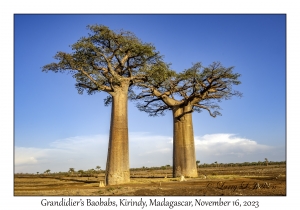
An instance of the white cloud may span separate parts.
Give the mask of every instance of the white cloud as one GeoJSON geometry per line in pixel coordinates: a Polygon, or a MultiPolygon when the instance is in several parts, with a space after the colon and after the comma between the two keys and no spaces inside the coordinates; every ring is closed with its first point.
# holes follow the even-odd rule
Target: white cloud
{"type": "Polygon", "coordinates": [[[48,169],[54,172],[65,171],[72,167],[79,171],[81,169],[86,170],[91,168],[95,168],[98,164],[103,168],[105,168],[106,155],[107,153],[108,137],[103,135],[97,135],[93,136],[80,136],[57,140],[51,143],[48,148],[33,148],[15,147],[15,172],[28,172],[32,173],[39,172],[43,172],[48,169]]]}
{"type": "Polygon", "coordinates": [[[171,164],[172,158],[172,137],[166,136],[153,135],[149,133],[129,133],[130,139],[130,165],[132,168],[144,166],[150,167],[153,166],[161,166],[171,164]]]}
{"type": "MultiPolygon", "coordinates": [[[[43,172],[49,168],[52,172],[65,171],[72,167],[76,170],[94,168],[98,165],[104,169],[106,164],[107,151],[108,147],[108,135],[96,135],[92,136],[79,136],[53,141],[48,148],[35,148],[15,147],[15,172],[26,172],[30,173],[43,172]]],[[[211,135],[195,136],[195,143],[197,159],[204,163],[211,163],[216,161],[225,163],[228,162],[249,162],[262,160],[266,157],[270,160],[285,160],[285,147],[278,148],[259,144],[255,141],[237,136],[233,134],[209,134],[211,135]]],[[[150,133],[130,133],[129,149],[130,153],[130,166],[132,168],[145,166],[149,167],[154,166],[162,166],[168,164],[172,165],[172,137],[166,136],[153,135],[150,133]]]]}
{"type": "Polygon", "coordinates": [[[226,162],[253,162],[261,160],[264,160],[264,158],[269,158],[269,160],[279,161],[280,160],[285,160],[285,147],[274,147],[266,145],[259,144],[252,140],[245,138],[240,137],[234,134],[211,134],[209,135],[205,135],[201,137],[197,136],[195,137],[195,141],[197,157],[202,163],[206,162],[207,163],[215,162],[216,161],[225,163],[226,162]]]}

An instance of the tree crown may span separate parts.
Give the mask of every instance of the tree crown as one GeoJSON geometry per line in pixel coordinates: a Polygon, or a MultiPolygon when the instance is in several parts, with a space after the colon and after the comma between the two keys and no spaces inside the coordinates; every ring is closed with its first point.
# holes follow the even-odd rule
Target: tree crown
{"type": "MultiPolygon", "coordinates": [[[[86,27],[90,30],[87,37],[82,37],[75,43],[71,45],[72,51],[71,53],[59,52],[53,57],[59,62],[48,64],[42,67],[42,71],[46,72],[50,71],[57,72],[70,72],[76,80],[76,87],[81,95],[85,89],[89,95],[96,92],[103,91],[107,92],[112,95],[120,88],[128,88],[129,92],[132,91],[131,87],[135,82],[146,80],[145,70],[146,66],[151,66],[162,61],[162,57],[152,44],[143,42],[136,37],[132,32],[121,30],[118,32],[111,30],[106,26],[100,25],[90,25],[86,27]]],[[[107,97],[106,103],[110,102],[111,98],[107,97]]]]}
{"type": "Polygon", "coordinates": [[[137,95],[136,99],[143,99],[143,101],[138,103],[137,105],[140,110],[146,112],[151,116],[163,115],[166,110],[170,110],[176,107],[183,107],[188,105],[192,107],[191,112],[196,111],[200,112],[205,108],[211,116],[215,117],[222,114],[218,111],[220,108],[215,101],[219,102],[223,99],[227,100],[234,96],[242,96],[242,94],[238,91],[233,90],[232,86],[242,84],[239,80],[240,74],[232,72],[234,67],[225,68],[220,62],[214,62],[207,67],[203,67],[201,63],[194,64],[191,68],[187,69],[180,73],[170,70],[165,66],[162,71],[164,76],[155,76],[140,85],[143,90],[137,95]]]}

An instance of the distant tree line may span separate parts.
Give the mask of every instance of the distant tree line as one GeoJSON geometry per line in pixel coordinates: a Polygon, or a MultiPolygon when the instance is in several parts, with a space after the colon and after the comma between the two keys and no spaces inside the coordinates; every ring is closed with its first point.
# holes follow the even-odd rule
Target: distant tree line
{"type": "Polygon", "coordinates": [[[286,161],[268,161],[264,160],[266,161],[249,162],[237,163],[219,163],[216,161],[213,163],[208,164],[208,163],[199,164],[198,167],[198,168],[207,167],[234,167],[251,166],[261,166],[278,165],[286,165],[286,161]]]}
{"type": "MultiPolygon", "coordinates": [[[[196,164],[198,168],[219,167],[234,167],[255,166],[282,166],[286,165],[286,161],[268,161],[264,160],[266,161],[249,162],[235,163],[219,163],[216,161],[212,163],[206,163],[200,164],[200,162],[196,161],[196,164]]],[[[74,176],[78,176],[87,177],[97,175],[101,173],[105,173],[105,170],[101,170],[101,166],[96,166],[96,168],[94,169],[82,170],[81,169],[76,171],[75,168],[69,168],[69,170],[65,172],[58,172],[50,173],[51,171],[52,170],[48,169],[43,172],[44,173],[36,172],[36,175],[55,175],[74,176]]],[[[172,165],[166,165],[162,166],[152,167],[147,167],[143,166],[139,168],[130,168],[130,171],[139,171],[143,170],[148,171],[161,170],[165,170],[172,169],[172,165]]],[[[20,172],[22,173],[15,173],[18,174],[23,174],[28,175],[31,173],[24,173],[20,172]]]]}

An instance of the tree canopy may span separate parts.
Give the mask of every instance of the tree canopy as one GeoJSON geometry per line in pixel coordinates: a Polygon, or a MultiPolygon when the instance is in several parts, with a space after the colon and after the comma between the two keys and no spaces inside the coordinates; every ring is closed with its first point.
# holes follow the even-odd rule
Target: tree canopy
{"type": "Polygon", "coordinates": [[[137,105],[140,110],[146,112],[151,116],[163,115],[166,110],[170,110],[176,106],[182,107],[188,104],[192,105],[192,110],[189,111],[191,112],[195,111],[200,112],[204,109],[208,111],[211,116],[215,117],[222,114],[219,112],[220,106],[215,102],[219,102],[223,99],[227,100],[234,96],[242,96],[242,93],[233,89],[233,85],[238,85],[242,82],[239,81],[240,73],[233,73],[234,67],[225,67],[219,62],[214,62],[206,68],[200,63],[196,63],[190,68],[183,71],[184,72],[177,73],[171,70],[164,70],[161,76],[159,69],[155,70],[152,69],[151,79],[144,83],[141,83],[142,91],[137,95],[136,99],[143,99],[143,102],[139,101],[137,105]]]}
{"type": "MultiPolygon", "coordinates": [[[[71,46],[73,52],[69,53],[59,51],[54,57],[58,62],[43,66],[43,71],[63,72],[67,71],[71,73],[76,80],[76,87],[81,95],[85,89],[89,95],[100,91],[104,91],[112,95],[117,89],[122,87],[125,83],[129,83],[129,90],[132,94],[131,86],[137,82],[144,81],[146,76],[143,70],[147,66],[153,65],[162,61],[162,57],[152,44],[143,42],[135,36],[132,32],[121,30],[117,32],[110,30],[107,26],[99,25],[90,25],[86,27],[91,31],[87,37],[83,37],[71,46]]],[[[111,103],[111,98],[110,96],[105,100],[106,104],[111,103]]]]}

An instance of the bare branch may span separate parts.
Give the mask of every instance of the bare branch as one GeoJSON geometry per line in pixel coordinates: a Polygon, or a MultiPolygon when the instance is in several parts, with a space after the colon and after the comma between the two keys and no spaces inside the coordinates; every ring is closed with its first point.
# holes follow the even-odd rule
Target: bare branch
{"type": "Polygon", "coordinates": [[[198,104],[194,104],[194,106],[204,109],[205,109],[209,112],[210,116],[215,117],[216,117],[217,114],[216,113],[212,113],[208,107],[203,105],[198,104]]]}
{"type": "Polygon", "coordinates": [[[112,92],[113,90],[112,88],[106,87],[108,86],[98,84],[98,82],[91,77],[87,72],[82,69],[78,69],[78,71],[82,72],[85,76],[91,80],[96,86],[97,84],[97,87],[101,90],[105,91],[106,92],[112,92]]]}
{"type": "Polygon", "coordinates": [[[87,88],[92,91],[94,91],[98,90],[98,87],[93,87],[86,84],[80,83],[75,84],[80,87],[87,88]]]}
{"type": "Polygon", "coordinates": [[[147,104],[143,106],[146,107],[151,103],[162,99],[158,98],[155,98],[155,99],[149,101],[145,101],[146,103],[147,104]]]}

